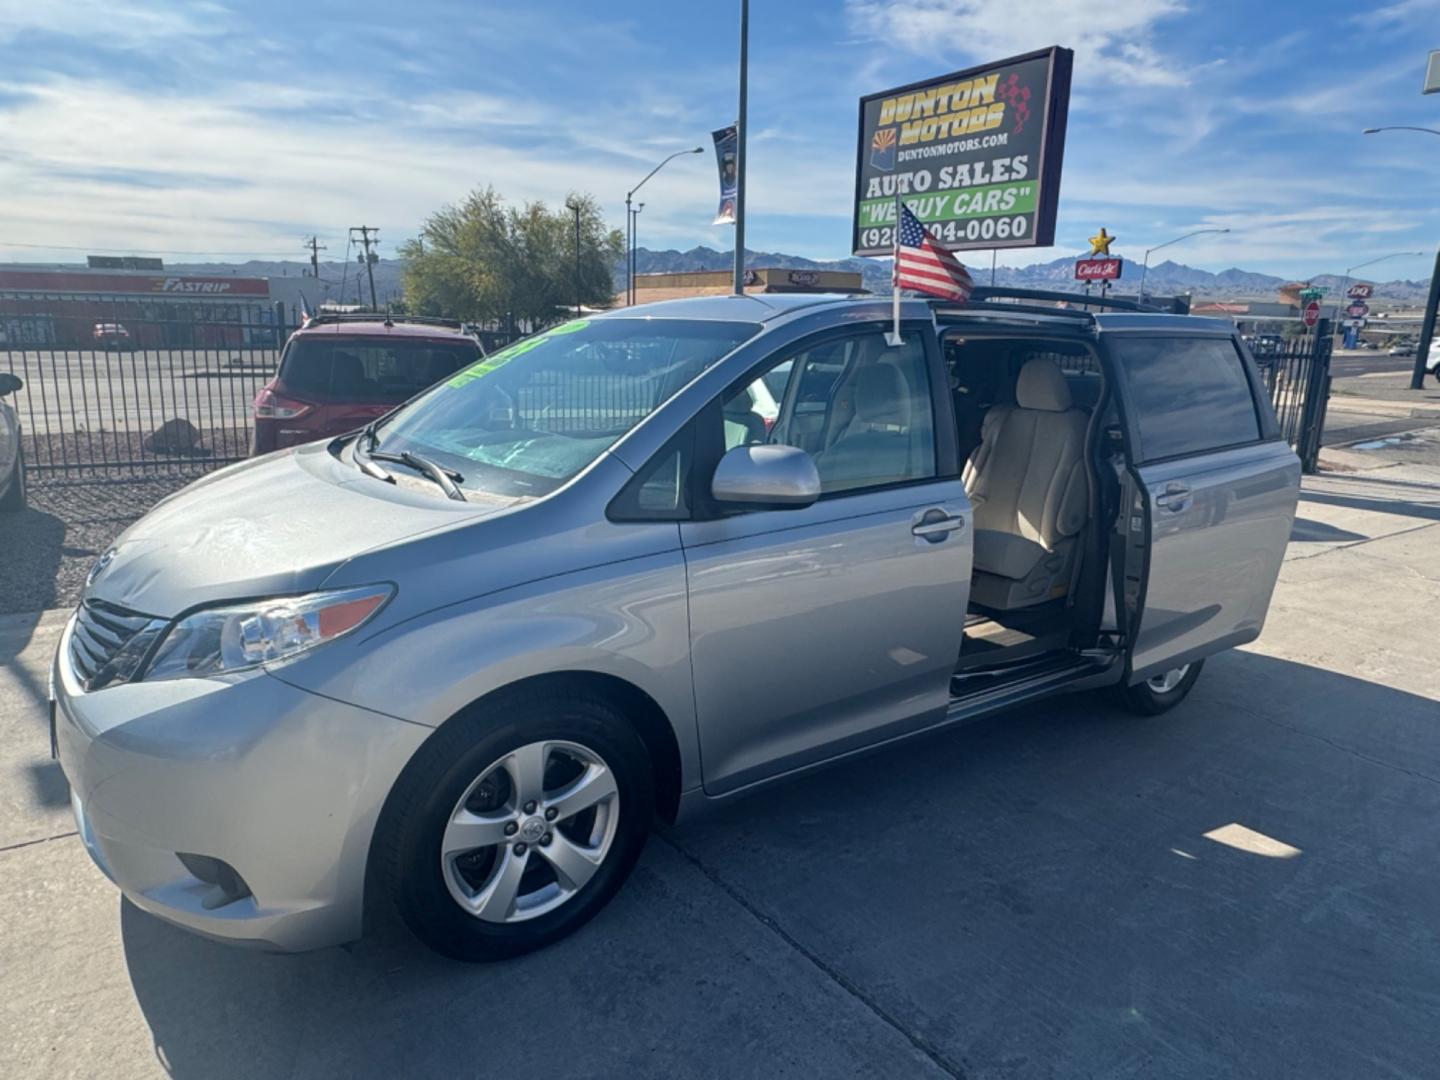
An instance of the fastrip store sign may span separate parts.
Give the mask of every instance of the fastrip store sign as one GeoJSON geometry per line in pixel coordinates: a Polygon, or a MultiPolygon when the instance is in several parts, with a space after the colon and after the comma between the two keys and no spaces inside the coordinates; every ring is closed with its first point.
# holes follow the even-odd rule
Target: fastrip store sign
{"type": "Polygon", "coordinates": [[[1075,278],[1080,281],[1110,281],[1117,280],[1122,276],[1123,259],[1119,257],[1079,258],[1075,265],[1075,278]]]}
{"type": "Polygon", "coordinates": [[[0,290],[66,294],[107,295],[156,295],[194,297],[263,299],[269,297],[269,282],[265,278],[210,277],[171,275],[144,275],[16,270],[0,270],[0,290]]]}

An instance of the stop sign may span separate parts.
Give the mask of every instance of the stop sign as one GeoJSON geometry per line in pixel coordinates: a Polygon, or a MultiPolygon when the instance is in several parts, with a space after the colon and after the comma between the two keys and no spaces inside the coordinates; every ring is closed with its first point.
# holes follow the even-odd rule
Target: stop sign
{"type": "Polygon", "coordinates": [[[1311,300],[1304,308],[1302,317],[1305,327],[1314,327],[1319,321],[1321,314],[1321,304],[1316,300],[1311,300]]]}

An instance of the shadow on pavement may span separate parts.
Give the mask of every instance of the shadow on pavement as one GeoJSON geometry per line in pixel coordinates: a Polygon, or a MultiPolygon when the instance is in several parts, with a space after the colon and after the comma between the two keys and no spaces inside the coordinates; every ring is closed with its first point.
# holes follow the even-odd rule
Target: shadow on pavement
{"type": "Polygon", "coordinates": [[[121,922],[130,978],[162,1059],[175,1077],[348,1075],[638,1076],[925,1075],[937,1058],[965,1076],[1341,1077],[1430,1074],[1440,1046],[1440,712],[1435,701],[1309,666],[1242,651],[1212,659],[1187,704],[1162,718],[1138,719],[1091,697],[1060,699],[888,750],[753,796],[674,831],[673,843],[655,839],[618,900],[576,938],[508,964],[473,968],[438,959],[398,933],[302,957],[259,955],[210,944],[125,906],[121,922]]]}
{"type": "Polygon", "coordinates": [[[1316,521],[1297,516],[1292,526],[1292,530],[1289,538],[1291,542],[1348,542],[1371,539],[1365,535],[1337,527],[1324,522],[1316,521]]]}
{"type": "Polygon", "coordinates": [[[1440,520],[1440,505],[1395,499],[1393,495],[1388,497],[1364,498],[1303,490],[1300,496],[1301,503],[1309,502],[1428,520],[1440,520]]]}
{"type": "Polygon", "coordinates": [[[7,616],[0,620],[0,667],[20,684],[22,692],[37,701],[46,701],[47,690],[16,660],[29,644],[45,609],[56,606],[55,578],[64,548],[66,526],[59,518],[31,507],[14,514],[0,514],[0,615],[7,616]]]}

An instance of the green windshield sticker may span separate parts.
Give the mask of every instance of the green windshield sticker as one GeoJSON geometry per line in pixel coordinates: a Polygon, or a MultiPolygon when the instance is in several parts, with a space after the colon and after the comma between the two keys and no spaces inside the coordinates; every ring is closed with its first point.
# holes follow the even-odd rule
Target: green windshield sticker
{"type": "Polygon", "coordinates": [[[590,325],[589,320],[572,320],[572,321],[533,337],[523,340],[487,357],[454,375],[446,384],[452,388],[458,388],[495,370],[509,361],[551,339],[553,336],[577,332],[584,329],[590,325]]]}
{"type": "Polygon", "coordinates": [[[512,359],[538,346],[548,339],[548,335],[542,335],[521,341],[487,357],[454,375],[446,384],[452,388],[459,388],[499,368],[512,359]]]}

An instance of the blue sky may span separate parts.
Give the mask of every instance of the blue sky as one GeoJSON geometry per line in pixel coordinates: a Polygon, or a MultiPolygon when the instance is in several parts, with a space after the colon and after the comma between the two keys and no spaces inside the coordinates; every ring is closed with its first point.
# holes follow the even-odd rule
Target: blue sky
{"type": "MultiPolygon", "coordinates": [[[[735,116],[738,0],[461,2],[408,0],[404,3],[136,2],[129,0],[0,0],[0,259],[73,259],[78,248],[300,257],[299,238],[314,232],[340,255],[348,225],[379,225],[383,254],[415,232],[428,212],[488,183],[510,198],[560,202],[571,189],[595,193],[620,228],[624,192],[670,150],[702,144],[706,155],[678,159],[645,187],[640,242],[650,247],[732,246],[731,229],[712,226],[716,182],[709,132],[735,116]]],[[[1233,265],[1297,277],[1336,271],[1390,251],[1433,251],[1440,240],[1440,138],[1407,132],[1361,137],[1363,126],[1410,123],[1440,128],[1440,96],[1419,94],[1426,51],[1440,46],[1440,0],[1383,0],[1378,4],[1192,0],[751,0],[749,247],[827,258],[847,255],[859,95],[1055,43],[1077,51],[1056,249],[1003,252],[1001,263],[1021,264],[1078,251],[1101,224],[1120,239],[1113,251],[1138,259],[1145,248],[1197,227],[1230,227],[1230,235],[1198,237],[1165,253],[1213,271],[1233,265]]],[[[1383,277],[1426,277],[1431,256],[1396,258],[1372,271],[1383,277]]]]}

